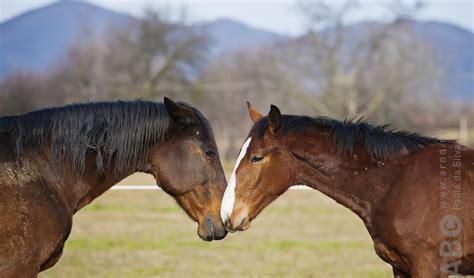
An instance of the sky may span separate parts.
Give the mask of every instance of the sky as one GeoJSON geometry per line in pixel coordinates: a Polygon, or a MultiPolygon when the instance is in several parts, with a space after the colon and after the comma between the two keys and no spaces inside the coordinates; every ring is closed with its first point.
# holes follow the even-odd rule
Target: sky
{"type": "MultiPolygon", "coordinates": [[[[115,10],[140,16],[146,7],[171,9],[177,15],[185,10],[187,21],[191,23],[196,22],[210,21],[220,18],[229,18],[238,20],[252,26],[288,35],[298,35],[304,32],[305,25],[298,13],[296,7],[297,0],[259,0],[255,1],[245,0],[166,0],[91,0],[92,3],[115,10]]],[[[434,20],[452,23],[474,31],[474,0],[425,0],[426,6],[420,13],[418,19],[425,20],[434,20]]],[[[0,23],[24,12],[54,2],[50,0],[0,0],[0,23]]],[[[366,8],[354,17],[353,21],[384,18],[380,7],[384,0],[362,0],[366,8]]]]}

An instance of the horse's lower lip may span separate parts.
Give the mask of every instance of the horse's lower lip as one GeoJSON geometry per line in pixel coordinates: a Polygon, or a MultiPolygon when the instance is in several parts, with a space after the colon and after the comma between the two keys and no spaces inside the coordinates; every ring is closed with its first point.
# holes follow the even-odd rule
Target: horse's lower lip
{"type": "Polygon", "coordinates": [[[210,242],[213,241],[213,238],[207,237],[203,237],[205,238],[201,238],[205,241],[206,241],[210,242]]]}

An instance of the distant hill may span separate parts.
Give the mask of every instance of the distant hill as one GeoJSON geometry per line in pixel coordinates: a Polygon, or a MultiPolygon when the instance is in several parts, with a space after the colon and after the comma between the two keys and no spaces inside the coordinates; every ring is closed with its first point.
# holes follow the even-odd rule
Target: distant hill
{"type": "Polygon", "coordinates": [[[85,2],[73,1],[62,1],[24,13],[12,19],[0,24],[0,77],[17,70],[42,71],[46,69],[61,56],[83,29],[89,27],[99,34],[112,24],[123,24],[133,19],[132,17],[125,14],[114,12],[85,2]]]}
{"type": "MultiPolygon", "coordinates": [[[[136,19],[129,15],[102,8],[86,2],[72,1],[60,1],[41,8],[29,11],[0,24],[0,78],[16,70],[42,71],[51,66],[80,34],[89,32],[84,28],[89,28],[99,35],[112,26],[118,26],[131,22],[136,19]]],[[[271,32],[256,29],[239,22],[227,19],[222,19],[207,23],[198,26],[205,29],[208,33],[212,42],[210,57],[215,56],[227,51],[256,47],[276,42],[284,37],[271,32]]]]}
{"type": "MultiPolygon", "coordinates": [[[[474,102],[474,33],[465,29],[449,23],[432,21],[420,21],[408,20],[404,23],[409,24],[415,37],[419,39],[429,47],[435,59],[435,63],[443,72],[444,80],[443,84],[450,95],[449,97],[458,100],[469,100],[474,102]]],[[[364,40],[368,30],[371,30],[382,27],[382,23],[371,21],[362,21],[345,27],[345,33],[347,44],[355,44],[357,41],[364,40]]],[[[331,36],[331,30],[325,30],[326,35],[331,36]]]]}
{"type": "Polygon", "coordinates": [[[233,51],[246,48],[255,48],[280,42],[288,39],[287,37],[267,31],[251,27],[235,20],[227,19],[219,19],[214,21],[204,24],[204,28],[211,37],[211,55],[216,56],[228,51],[233,51]]]}
{"type": "MultiPolygon", "coordinates": [[[[0,24],[0,78],[17,70],[24,70],[40,72],[47,70],[81,34],[89,34],[88,31],[93,30],[98,36],[112,25],[127,24],[137,19],[129,15],[110,10],[83,1],[61,1],[27,12],[0,24]]],[[[429,44],[441,62],[440,67],[446,68],[446,77],[445,84],[454,98],[474,100],[474,34],[467,30],[450,24],[439,22],[414,22],[417,34],[429,44]]],[[[195,28],[204,28],[209,34],[211,40],[210,59],[230,51],[234,51],[246,48],[256,48],[291,39],[282,35],[251,27],[235,20],[225,19],[220,19],[208,23],[200,24],[195,28]]],[[[351,32],[360,33],[364,32],[365,23],[358,23],[351,27],[351,32]]]]}
{"type": "Polygon", "coordinates": [[[427,41],[431,47],[436,59],[439,61],[441,67],[445,68],[445,85],[448,90],[454,92],[454,96],[459,99],[470,100],[474,102],[474,33],[467,30],[451,24],[439,22],[417,22],[413,28],[419,37],[427,41]]]}

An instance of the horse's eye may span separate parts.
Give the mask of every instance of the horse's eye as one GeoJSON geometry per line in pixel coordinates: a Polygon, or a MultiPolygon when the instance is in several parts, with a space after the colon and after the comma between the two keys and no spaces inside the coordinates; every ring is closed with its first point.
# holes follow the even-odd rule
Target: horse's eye
{"type": "Polygon", "coordinates": [[[252,156],[250,160],[251,160],[252,163],[257,163],[263,160],[263,157],[258,155],[253,155],[255,156],[252,156]]]}
{"type": "Polygon", "coordinates": [[[212,159],[215,158],[215,154],[216,155],[214,151],[212,150],[207,150],[205,153],[207,157],[212,159]]]}

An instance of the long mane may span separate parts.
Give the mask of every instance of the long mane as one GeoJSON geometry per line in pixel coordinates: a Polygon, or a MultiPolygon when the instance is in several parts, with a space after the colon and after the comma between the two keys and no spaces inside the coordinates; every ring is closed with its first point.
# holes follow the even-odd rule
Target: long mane
{"type": "Polygon", "coordinates": [[[45,109],[18,116],[11,116],[0,118],[0,133],[6,133],[14,147],[16,158],[20,159],[25,152],[33,152],[50,145],[52,156],[60,166],[68,159],[74,168],[84,173],[86,157],[93,152],[96,156],[97,171],[102,172],[105,164],[109,165],[113,162],[117,172],[123,171],[128,167],[137,167],[145,163],[146,154],[151,146],[162,143],[170,123],[170,117],[164,105],[165,104],[145,101],[137,101],[127,102],[120,101],[116,102],[102,102],[70,105],[63,107],[45,109]]]}
{"type": "MultiPolygon", "coordinates": [[[[356,143],[362,143],[365,147],[366,152],[372,157],[379,159],[388,160],[392,155],[399,156],[404,149],[411,153],[424,146],[440,143],[449,143],[452,141],[447,141],[421,135],[417,133],[389,129],[389,125],[374,125],[361,119],[356,121],[348,119],[341,121],[325,117],[315,117],[288,115],[282,115],[282,132],[293,132],[300,135],[308,127],[313,126],[329,128],[332,140],[336,145],[339,153],[353,153],[354,149],[356,143]]],[[[256,136],[262,138],[268,125],[268,119],[265,117],[255,123],[250,132],[249,136],[256,136]]]]}

